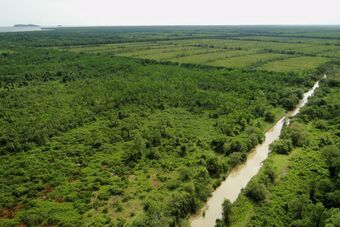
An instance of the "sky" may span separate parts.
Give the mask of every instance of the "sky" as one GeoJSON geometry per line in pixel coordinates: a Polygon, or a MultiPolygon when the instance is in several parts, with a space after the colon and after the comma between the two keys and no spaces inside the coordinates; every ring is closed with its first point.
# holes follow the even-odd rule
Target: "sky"
{"type": "Polygon", "coordinates": [[[27,24],[30,23],[45,26],[59,25],[68,26],[99,26],[122,25],[237,25],[288,24],[340,24],[340,0],[0,0],[0,26],[10,26],[21,23],[27,24]]]}

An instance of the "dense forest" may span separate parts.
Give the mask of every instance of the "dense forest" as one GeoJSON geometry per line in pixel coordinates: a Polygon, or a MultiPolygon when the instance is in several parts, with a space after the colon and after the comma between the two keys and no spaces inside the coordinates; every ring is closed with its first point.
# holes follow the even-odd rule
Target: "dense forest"
{"type": "Polygon", "coordinates": [[[285,112],[292,110],[309,88],[327,72],[329,79],[322,80],[320,92],[293,122],[284,129],[281,139],[273,144],[274,157],[288,156],[289,170],[285,176],[278,176],[269,158],[260,174],[248,187],[235,204],[224,203],[228,223],[234,223],[244,205],[251,204],[252,214],[248,224],[252,226],[265,226],[271,223],[281,226],[319,226],[339,223],[339,187],[338,183],[339,141],[338,137],[339,97],[338,51],[340,47],[340,37],[326,27],[216,27],[60,28],[48,31],[0,34],[0,226],[188,226],[187,218],[199,209],[232,168],[246,160],[248,152],[264,140],[264,134],[285,112]],[[297,188],[288,189],[287,198],[278,191],[292,185],[297,188]],[[303,69],[295,62],[304,62],[303,69]],[[295,37],[298,29],[303,35],[295,37]],[[300,204],[309,204],[304,209],[300,204]]]}

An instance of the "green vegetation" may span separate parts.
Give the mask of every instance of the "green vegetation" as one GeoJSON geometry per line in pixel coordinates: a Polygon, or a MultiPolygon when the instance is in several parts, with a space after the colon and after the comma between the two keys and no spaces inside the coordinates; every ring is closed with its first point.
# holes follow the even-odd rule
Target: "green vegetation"
{"type": "Polygon", "coordinates": [[[216,220],[216,226],[220,226],[221,227],[225,226],[229,226],[231,221],[231,211],[232,205],[230,201],[225,199],[222,205],[223,212],[222,213],[222,220],[216,220]]]}
{"type": "Polygon", "coordinates": [[[338,226],[339,222],[340,206],[339,182],[340,158],[339,122],[340,92],[339,88],[340,74],[340,66],[335,65],[333,71],[329,77],[321,82],[321,86],[316,94],[293,122],[283,130],[280,140],[272,144],[273,153],[264,165],[260,173],[251,182],[232,207],[232,220],[233,226],[338,226]],[[254,197],[254,191],[257,196],[254,197]]]}
{"type": "MultiPolygon", "coordinates": [[[[51,50],[23,50],[3,60],[7,73],[14,76],[2,78],[1,125],[2,181],[5,191],[1,198],[2,206],[9,210],[19,205],[23,206],[12,221],[18,223],[26,223],[21,213],[48,208],[48,204],[69,202],[71,211],[80,214],[86,223],[98,224],[102,222],[96,218],[100,213],[105,223],[117,223],[126,220],[132,223],[148,220],[157,223],[176,223],[197,209],[228,170],[246,157],[246,152],[263,140],[263,131],[266,126],[265,113],[281,109],[279,88],[285,83],[286,92],[298,94],[301,85],[288,75],[209,69],[190,69],[177,66],[165,66],[116,57],[81,55],[51,50]],[[153,216],[153,212],[161,212],[161,218],[153,216]],[[31,64],[33,54],[37,63],[31,64]]],[[[312,77],[301,76],[308,87],[312,77]]],[[[37,221],[44,219],[37,214],[37,221]]]]}
{"type": "Polygon", "coordinates": [[[208,39],[202,39],[194,40],[176,40],[171,42],[166,41],[119,44],[99,45],[91,47],[71,47],[70,50],[75,52],[94,53],[123,56],[169,62],[206,65],[233,68],[244,68],[265,70],[283,72],[300,72],[313,70],[320,65],[337,57],[332,55],[328,57],[324,53],[333,52],[334,48],[324,45],[297,44],[293,44],[266,42],[255,40],[230,40],[208,39]],[[325,57],[317,57],[318,53],[325,57]],[[313,52],[308,51],[313,50],[313,52]]]}
{"type": "MultiPolygon", "coordinates": [[[[233,167],[245,160],[248,152],[264,139],[264,132],[287,111],[296,105],[304,91],[312,86],[338,57],[329,54],[340,48],[340,36],[335,36],[334,28],[322,27],[202,27],[147,27],[59,28],[50,31],[0,34],[0,226],[184,226],[190,214],[195,213],[233,167]],[[303,71],[295,65],[282,70],[275,67],[261,68],[270,64],[289,61],[293,59],[304,59],[306,67],[303,71]],[[302,37],[294,37],[298,29],[302,37]]],[[[295,122],[286,129],[282,140],[292,146],[306,147],[310,145],[310,127],[314,126],[323,132],[322,143],[335,146],[336,141],[330,120],[319,117],[306,128],[305,122],[312,116],[318,116],[318,112],[307,107],[301,116],[301,122],[295,122]]],[[[278,178],[277,169],[265,168],[265,178],[251,185],[245,192],[251,199],[241,197],[248,209],[255,209],[256,204],[264,204],[270,199],[268,186],[278,178]]],[[[225,202],[223,218],[219,223],[223,226],[234,222],[234,210],[229,202],[225,202]]],[[[331,79],[327,82],[331,93],[337,88],[339,81],[331,79]]],[[[276,144],[279,153],[295,154],[281,144],[276,144]]],[[[331,170],[336,164],[329,152],[325,151],[331,170]]],[[[331,212],[327,220],[336,222],[336,210],[331,212]]],[[[329,204],[334,203],[337,193],[327,196],[329,204]]],[[[318,165],[319,161],[311,164],[318,165]]]]}
{"type": "Polygon", "coordinates": [[[279,61],[275,61],[267,63],[261,66],[260,69],[265,70],[276,71],[280,72],[293,71],[300,71],[309,70],[314,68],[328,61],[328,59],[320,57],[298,57],[296,58],[291,58],[279,61]]]}

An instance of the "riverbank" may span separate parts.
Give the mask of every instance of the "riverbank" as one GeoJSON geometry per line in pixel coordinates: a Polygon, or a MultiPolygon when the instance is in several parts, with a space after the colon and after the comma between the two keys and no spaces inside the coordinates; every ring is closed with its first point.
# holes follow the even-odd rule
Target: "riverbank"
{"type": "MultiPolygon", "coordinates": [[[[327,209],[331,206],[330,199],[336,199],[336,194],[332,194],[331,183],[332,179],[328,180],[330,175],[324,155],[326,148],[334,144],[339,144],[339,138],[336,133],[336,126],[330,127],[331,123],[334,119],[325,107],[316,106],[321,97],[324,104],[337,106],[339,91],[324,84],[317,96],[312,99],[312,105],[305,108],[300,116],[299,114],[294,121],[299,123],[304,131],[306,137],[306,141],[304,145],[300,147],[296,147],[287,154],[283,154],[271,153],[261,169],[258,175],[253,178],[249,184],[256,185],[265,185],[265,199],[262,201],[255,201],[247,195],[249,187],[244,190],[236,201],[232,206],[231,217],[231,226],[240,227],[249,226],[263,226],[267,223],[275,223],[276,226],[286,226],[290,225],[294,222],[304,223],[304,226],[312,226],[316,225],[323,226],[328,222],[332,224],[334,212],[327,209]],[[266,172],[269,168],[273,170],[275,177],[272,182],[265,182],[266,172]],[[297,215],[298,211],[295,206],[299,204],[304,204],[305,210],[303,216],[297,215]],[[325,201],[323,198],[327,192],[322,191],[325,186],[331,195],[326,198],[328,208],[325,208],[325,201]],[[318,111],[322,111],[323,115],[318,115],[318,111]],[[328,115],[328,120],[323,117],[328,115]],[[323,182],[320,189],[320,182],[323,182]],[[314,212],[314,217],[310,216],[314,212]],[[327,187],[325,182],[327,179],[327,187]]],[[[329,109],[335,114],[336,108],[329,109]]]]}
{"type": "MultiPolygon", "coordinates": [[[[292,160],[298,156],[300,149],[294,149],[289,155],[285,155],[274,153],[270,153],[268,159],[263,163],[263,167],[260,171],[250,182],[259,182],[260,180],[265,174],[266,167],[271,166],[274,171],[276,177],[275,182],[279,182],[281,178],[285,177],[289,169],[289,166],[291,166],[292,160]]],[[[256,207],[259,205],[247,197],[245,191],[242,191],[237,200],[233,203],[232,208],[232,226],[237,227],[243,227],[247,225],[254,214],[256,207]]],[[[267,190],[271,190],[268,187],[267,190]]]]}
{"type": "Polygon", "coordinates": [[[222,207],[221,205],[225,198],[232,202],[236,200],[240,192],[259,171],[264,160],[266,160],[270,151],[269,146],[272,142],[278,139],[281,133],[282,128],[286,121],[290,117],[295,116],[299,111],[307,102],[308,99],[320,85],[318,80],[309,91],[305,93],[302,99],[293,111],[289,112],[274,125],[271,129],[266,132],[264,142],[256,146],[254,150],[250,152],[245,163],[234,168],[226,179],[212,194],[212,195],[208,200],[206,204],[201,210],[199,215],[193,216],[190,220],[190,225],[193,227],[214,226],[217,218],[218,219],[222,218],[222,207]]]}

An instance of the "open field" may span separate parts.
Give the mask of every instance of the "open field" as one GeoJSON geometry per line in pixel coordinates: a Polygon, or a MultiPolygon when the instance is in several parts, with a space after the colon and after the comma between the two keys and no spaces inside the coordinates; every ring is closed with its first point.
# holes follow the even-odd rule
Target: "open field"
{"type": "Polygon", "coordinates": [[[320,65],[329,61],[329,59],[321,57],[293,57],[295,58],[291,58],[283,60],[278,61],[274,61],[264,64],[259,67],[259,69],[264,70],[274,71],[283,72],[289,72],[291,71],[296,72],[307,71],[311,70],[320,65]]]}
{"type": "Polygon", "coordinates": [[[290,57],[289,55],[281,54],[262,53],[264,54],[244,55],[246,56],[234,57],[228,59],[224,59],[211,62],[211,63],[208,64],[214,66],[219,66],[233,68],[240,68],[247,67],[258,64],[262,64],[265,62],[269,61],[273,61],[283,59],[290,57]]]}
{"type": "Polygon", "coordinates": [[[339,59],[340,57],[340,50],[338,49],[334,49],[334,51],[330,51],[322,54],[319,54],[322,56],[334,58],[339,59]]]}
{"type": "Polygon", "coordinates": [[[332,40],[329,42],[325,40],[306,38],[284,38],[256,36],[257,37],[235,37],[228,39],[213,39],[209,38],[205,39],[192,39],[165,41],[111,44],[95,46],[73,47],[68,49],[75,52],[96,53],[130,57],[160,61],[168,61],[178,63],[196,64],[223,67],[232,68],[257,68],[261,70],[284,72],[300,72],[306,70],[312,70],[324,63],[339,58],[338,52],[340,51],[340,41],[332,40]]]}

